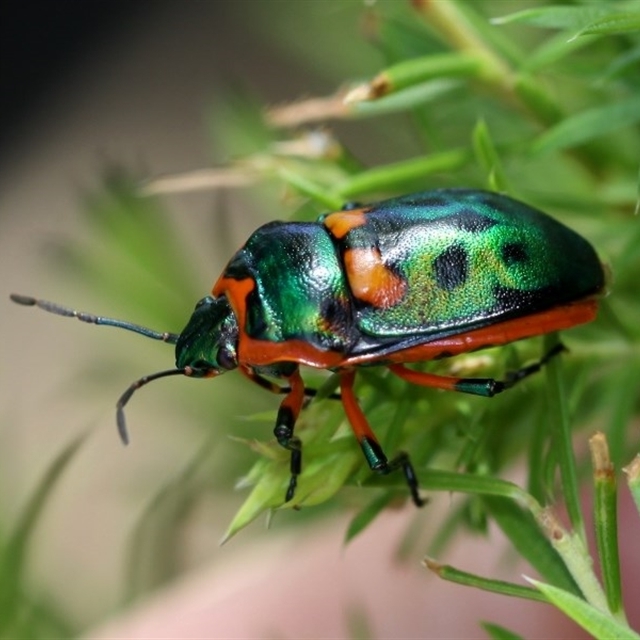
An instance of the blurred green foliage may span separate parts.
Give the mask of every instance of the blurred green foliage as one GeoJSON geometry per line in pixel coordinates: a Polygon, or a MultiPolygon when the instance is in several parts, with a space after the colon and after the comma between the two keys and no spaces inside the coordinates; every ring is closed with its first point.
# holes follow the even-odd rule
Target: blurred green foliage
{"type": "MultiPolygon", "coordinates": [[[[333,2],[333,15],[326,17],[324,3],[252,3],[246,28],[268,46],[296,59],[297,66],[314,70],[315,80],[336,92],[268,108],[238,91],[218,101],[209,118],[212,142],[226,151],[228,161],[204,174],[204,183],[218,189],[247,184],[265,219],[288,216],[309,219],[350,199],[368,201],[404,192],[447,186],[465,186],[503,190],[555,216],[590,239],[612,272],[610,289],[598,321],[562,336],[571,354],[519,388],[492,401],[415,389],[377,369],[368,369],[359,377],[358,397],[386,451],[409,450],[424,489],[468,493],[466,504],[442,528],[449,534],[464,527],[483,532],[493,519],[550,584],[532,597],[551,600],[589,630],[616,632],[625,625],[619,598],[616,610],[590,615],[600,596],[587,567],[582,517],[574,482],[589,481],[588,460],[571,456],[570,430],[583,439],[597,427],[607,435],[613,468],[629,463],[639,446],[637,431],[628,427],[638,416],[637,382],[640,371],[640,225],[638,221],[640,127],[640,7],[637,2],[566,3],[530,2],[526,10],[504,15],[513,5],[502,2],[380,2],[369,7],[345,0],[333,2]],[[544,527],[546,510],[561,494],[567,500],[573,528],[554,539],[544,527]],[[521,457],[527,459],[526,491],[499,479],[502,471],[521,457]],[[331,37],[321,30],[331,21],[331,37]]],[[[72,272],[120,312],[143,323],[178,332],[194,303],[206,292],[193,290],[194,268],[161,209],[160,199],[141,196],[137,184],[116,175],[106,192],[86,200],[90,245],[64,247],[64,257],[72,272]]],[[[168,580],[182,569],[169,550],[186,513],[216,484],[243,477],[252,490],[230,527],[229,536],[269,509],[280,508],[289,473],[288,456],[270,439],[269,426],[276,409],[253,416],[265,426],[222,424],[179,479],[165,486],[139,522],[131,554],[128,599],[168,580]],[[222,434],[234,431],[248,447],[232,464],[211,465],[211,454],[222,434]],[[165,557],[161,569],[144,558],[165,557]]],[[[295,504],[325,506],[303,510],[295,519],[319,517],[348,503],[359,505],[347,538],[357,535],[385,506],[407,494],[401,474],[374,479],[348,432],[338,403],[317,399],[303,414],[297,431],[304,442],[305,466],[295,504]]],[[[470,374],[499,376],[544,352],[541,339],[486,352],[489,359],[465,358],[428,364],[428,370],[445,374],[455,365],[470,374]]],[[[211,399],[195,404],[191,395],[184,417],[210,431],[211,399]]],[[[146,193],[189,188],[187,177],[145,183],[146,193]]],[[[438,568],[443,577],[517,596],[496,582],[480,583],[438,568]]],[[[42,613],[21,590],[21,625],[42,613]]],[[[230,395],[216,417],[231,418],[238,395],[230,395]]],[[[616,567],[606,566],[607,590],[616,589],[616,567]]],[[[335,385],[334,379],[312,374],[313,385],[335,385]]],[[[492,627],[494,637],[512,637],[507,630],[492,627]]],[[[164,402],[180,402],[177,392],[168,391],[164,402]]],[[[14,543],[6,533],[0,539],[5,548],[14,543]]]]}

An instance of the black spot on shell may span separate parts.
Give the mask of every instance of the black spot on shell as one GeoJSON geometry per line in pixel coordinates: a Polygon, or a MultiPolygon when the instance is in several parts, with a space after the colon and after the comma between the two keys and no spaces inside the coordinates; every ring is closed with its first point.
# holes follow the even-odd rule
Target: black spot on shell
{"type": "Polygon", "coordinates": [[[525,262],[528,258],[528,254],[524,244],[517,242],[511,242],[513,243],[508,243],[502,246],[501,251],[501,257],[506,266],[510,266],[525,262]]]}
{"type": "Polygon", "coordinates": [[[378,235],[373,231],[369,225],[361,225],[352,228],[346,233],[345,245],[352,249],[359,249],[363,248],[370,249],[374,249],[378,247],[378,235]]]}
{"type": "Polygon", "coordinates": [[[401,200],[403,205],[431,208],[439,208],[446,207],[450,201],[448,197],[442,195],[432,194],[428,195],[422,194],[416,194],[412,197],[411,195],[402,197],[401,200]]]}
{"type": "Polygon", "coordinates": [[[443,222],[460,230],[473,233],[481,233],[489,229],[498,223],[494,220],[481,214],[472,209],[463,209],[456,213],[447,216],[443,220],[443,222]]]}
{"type": "Polygon", "coordinates": [[[254,288],[248,295],[246,300],[247,320],[246,332],[253,338],[264,338],[269,328],[265,322],[263,306],[258,291],[254,288]]]}
{"type": "Polygon", "coordinates": [[[514,316],[519,316],[549,308],[562,301],[557,288],[553,286],[549,286],[529,291],[508,287],[500,286],[496,286],[493,293],[495,302],[493,310],[495,313],[514,316]]]}
{"type": "Polygon", "coordinates": [[[450,291],[461,285],[466,281],[468,274],[468,258],[467,251],[460,244],[454,244],[434,259],[433,266],[437,283],[443,290],[450,291]]]}
{"type": "Polygon", "coordinates": [[[348,304],[337,299],[329,298],[321,303],[321,315],[326,324],[326,328],[329,332],[328,336],[323,338],[326,342],[325,346],[328,348],[344,346],[353,336],[350,335],[352,328],[350,310],[348,304]]]}
{"type": "Polygon", "coordinates": [[[225,277],[241,280],[251,276],[248,266],[248,261],[246,256],[244,250],[240,250],[233,256],[227,265],[224,272],[225,277]]]}

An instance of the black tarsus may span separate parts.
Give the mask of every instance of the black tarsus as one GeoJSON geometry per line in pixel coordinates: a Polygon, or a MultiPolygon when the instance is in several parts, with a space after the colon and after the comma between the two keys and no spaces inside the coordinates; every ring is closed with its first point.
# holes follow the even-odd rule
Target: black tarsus
{"type": "Polygon", "coordinates": [[[274,433],[279,445],[290,452],[290,479],[285,498],[285,503],[293,499],[297,485],[297,479],[302,470],[302,442],[298,437],[294,436],[295,416],[288,406],[280,407],[278,412],[274,433]]]}
{"type": "Polygon", "coordinates": [[[538,372],[553,358],[564,352],[568,351],[567,347],[561,342],[557,342],[544,356],[537,361],[531,364],[514,371],[507,372],[504,381],[502,381],[503,388],[501,390],[509,389],[517,383],[533,374],[538,372]]]}
{"type": "Polygon", "coordinates": [[[402,451],[389,461],[378,441],[368,437],[359,443],[371,470],[381,475],[387,475],[399,469],[401,469],[410,492],[412,500],[417,507],[423,507],[426,501],[420,496],[419,489],[419,482],[408,453],[402,451]]]}

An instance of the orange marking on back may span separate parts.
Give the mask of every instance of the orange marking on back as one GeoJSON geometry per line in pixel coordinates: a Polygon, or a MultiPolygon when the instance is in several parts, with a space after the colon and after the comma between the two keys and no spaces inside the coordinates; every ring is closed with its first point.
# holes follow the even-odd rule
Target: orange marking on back
{"type": "Polygon", "coordinates": [[[378,248],[353,248],[345,251],[344,256],[345,270],[352,293],[358,299],[379,308],[389,308],[399,303],[404,295],[406,288],[406,282],[399,276],[394,273],[384,265],[378,248]]]}
{"type": "MultiPolygon", "coordinates": [[[[425,335],[423,344],[380,356],[374,352],[353,357],[334,351],[323,351],[302,340],[290,340],[282,342],[275,342],[254,339],[246,334],[246,296],[253,290],[255,283],[250,278],[238,280],[222,276],[216,283],[212,291],[215,296],[225,295],[235,313],[239,328],[238,357],[240,366],[262,366],[280,362],[295,362],[318,368],[341,369],[364,364],[372,364],[378,361],[382,364],[422,362],[467,353],[565,329],[592,321],[596,318],[599,304],[598,299],[591,297],[518,318],[514,318],[477,329],[434,340],[425,335]]],[[[385,271],[384,280],[389,275],[396,277],[380,263],[378,267],[385,271]]]]}
{"type": "Polygon", "coordinates": [[[334,237],[339,240],[345,237],[350,230],[357,227],[366,225],[365,209],[354,209],[354,210],[332,213],[325,217],[323,223],[334,237]]]}

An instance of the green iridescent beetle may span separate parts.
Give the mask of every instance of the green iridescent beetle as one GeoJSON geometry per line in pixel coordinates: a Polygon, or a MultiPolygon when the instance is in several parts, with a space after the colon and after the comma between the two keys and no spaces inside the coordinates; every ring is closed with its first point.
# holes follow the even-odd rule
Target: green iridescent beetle
{"type": "Polygon", "coordinates": [[[385,365],[394,374],[414,384],[492,397],[540,368],[555,350],[536,363],[509,375],[506,380],[449,377],[415,371],[405,364],[443,358],[571,327],[594,320],[605,284],[604,270],[592,246],[581,236],[545,214],[504,195],[471,189],[444,189],[413,194],[320,216],[316,222],[272,222],[256,230],[230,261],[208,296],[199,301],[185,329],[180,334],[160,333],[123,321],[90,315],[24,296],[12,296],[14,301],[97,324],[116,326],[176,345],[176,368],[141,378],[128,388],[118,402],[117,420],[122,440],[128,441],[122,409],[137,388],[160,377],[180,374],[193,377],[212,377],[236,368],[252,381],[273,392],[286,394],[278,411],[274,433],[279,444],[291,452],[290,477],[284,500],[292,500],[302,467],[302,444],[293,431],[306,395],[312,395],[300,376],[300,365],[337,371],[340,379],[340,401],[371,469],[382,474],[402,468],[414,502],[421,506],[417,477],[406,453],[388,460],[359,406],[352,387],[358,365],[385,365]]]}

